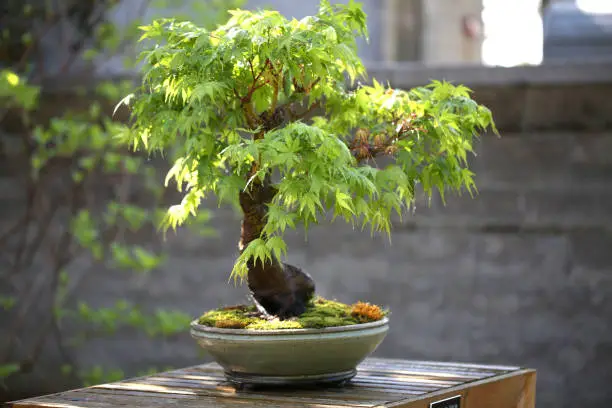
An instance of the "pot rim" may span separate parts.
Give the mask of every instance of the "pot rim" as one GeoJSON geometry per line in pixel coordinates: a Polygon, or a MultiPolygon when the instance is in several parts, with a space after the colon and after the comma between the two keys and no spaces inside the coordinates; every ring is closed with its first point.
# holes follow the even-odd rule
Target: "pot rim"
{"type": "Polygon", "coordinates": [[[387,326],[390,319],[386,316],[382,319],[377,321],[352,325],[336,326],[324,328],[281,329],[272,330],[250,329],[241,329],[219,328],[207,326],[199,324],[197,319],[191,322],[190,326],[192,332],[201,333],[227,334],[232,335],[263,336],[294,335],[318,335],[328,333],[333,333],[366,330],[382,326],[387,326]]]}

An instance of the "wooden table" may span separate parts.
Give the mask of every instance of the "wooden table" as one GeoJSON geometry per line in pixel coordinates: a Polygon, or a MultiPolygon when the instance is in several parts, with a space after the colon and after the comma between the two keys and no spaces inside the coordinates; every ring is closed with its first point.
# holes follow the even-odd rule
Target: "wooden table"
{"type": "Polygon", "coordinates": [[[201,365],[173,371],[14,402],[7,406],[16,408],[35,407],[73,408],[84,407],[98,408],[119,407],[213,407],[229,408],[238,407],[309,407],[313,408],[350,407],[467,408],[534,408],[536,374],[534,370],[506,366],[379,359],[370,358],[358,367],[358,375],[347,385],[342,388],[282,389],[256,389],[238,390],[224,380],[222,369],[215,363],[201,365]]]}

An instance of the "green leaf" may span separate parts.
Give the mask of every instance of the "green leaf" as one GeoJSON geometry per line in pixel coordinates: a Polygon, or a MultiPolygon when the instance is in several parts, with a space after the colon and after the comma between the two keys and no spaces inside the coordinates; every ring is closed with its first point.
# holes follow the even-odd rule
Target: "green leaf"
{"type": "Polygon", "coordinates": [[[352,201],[352,197],[348,195],[348,194],[339,190],[337,190],[335,196],[336,203],[339,207],[348,211],[352,214],[356,213],[355,212],[353,208],[352,201]]]}
{"type": "Polygon", "coordinates": [[[226,90],[228,86],[224,82],[218,81],[208,81],[210,82],[201,83],[195,86],[191,95],[190,102],[200,102],[206,97],[211,100],[217,95],[222,93],[226,90]]]}
{"type": "Polygon", "coordinates": [[[6,378],[15,373],[19,372],[21,368],[19,364],[15,363],[11,363],[7,364],[4,364],[0,365],[0,379],[6,378]]]}
{"type": "Polygon", "coordinates": [[[278,259],[280,259],[284,256],[286,256],[287,248],[286,244],[281,236],[273,236],[267,240],[266,245],[268,251],[274,255],[278,259]]]}
{"type": "Polygon", "coordinates": [[[6,311],[11,309],[15,306],[16,302],[16,298],[12,296],[8,296],[0,295],[0,306],[6,311]]]}
{"type": "Polygon", "coordinates": [[[143,248],[137,246],[133,248],[133,252],[135,257],[135,261],[138,266],[138,270],[148,271],[157,268],[162,262],[163,258],[152,253],[153,252],[148,251],[143,248]]]}
{"type": "Polygon", "coordinates": [[[110,247],[111,250],[111,254],[116,266],[120,268],[130,269],[134,266],[134,262],[131,255],[129,249],[116,242],[113,242],[110,247]]]}
{"type": "Polygon", "coordinates": [[[95,225],[94,221],[90,213],[87,209],[84,209],[79,211],[73,219],[71,225],[72,232],[78,243],[85,248],[89,248],[98,241],[99,233],[95,225]]]}
{"type": "Polygon", "coordinates": [[[9,85],[15,87],[19,85],[20,80],[19,78],[14,72],[4,71],[3,73],[6,81],[7,81],[9,85]]]}
{"type": "Polygon", "coordinates": [[[60,371],[62,375],[70,375],[73,371],[74,370],[72,366],[67,364],[65,364],[61,366],[60,371]]]}
{"type": "Polygon", "coordinates": [[[182,333],[188,328],[192,320],[191,316],[185,313],[178,311],[157,310],[154,315],[152,321],[149,325],[149,327],[154,329],[150,331],[150,334],[154,335],[158,334],[164,336],[170,336],[175,334],[182,333]]]}

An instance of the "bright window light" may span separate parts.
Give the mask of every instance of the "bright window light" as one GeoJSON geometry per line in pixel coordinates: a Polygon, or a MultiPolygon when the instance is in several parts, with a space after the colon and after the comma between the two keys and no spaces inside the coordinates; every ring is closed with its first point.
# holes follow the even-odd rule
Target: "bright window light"
{"type": "Polygon", "coordinates": [[[587,13],[594,14],[612,14],[612,0],[576,0],[576,6],[581,10],[587,13]]]}
{"type": "Polygon", "coordinates": [[[483,0],[483,9],[482,16],[485,36],[482,47],[482,61],[484,65],[509,67],[519,65],[537,65],[542,62],[543,52],[543,34],[542,21],[539,11],[540,0],[483,0]]]}

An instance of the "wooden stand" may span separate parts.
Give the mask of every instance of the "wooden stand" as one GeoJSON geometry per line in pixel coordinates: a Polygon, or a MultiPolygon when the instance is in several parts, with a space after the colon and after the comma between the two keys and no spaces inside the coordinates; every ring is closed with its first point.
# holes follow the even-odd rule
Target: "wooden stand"
{"type": "Polygon", "coordinates": [[[506,366],[379,359],[368,359],[359,366],[357,375],[347,386],[334,388],[322,387],[298,389],[293,388],[259,389],[238,390],[225,380],[221,367],[213,363],[102,385],[14,402],[7,406],[16,408],[67,407],[73,408],[84,407],[96,408],[124,406],[139,407],[164,407],[168,406],[185,407],[271,407],[317,407],[321,408],[342,407],[466,408],[535,408],[535,370],[506,366]]]}

